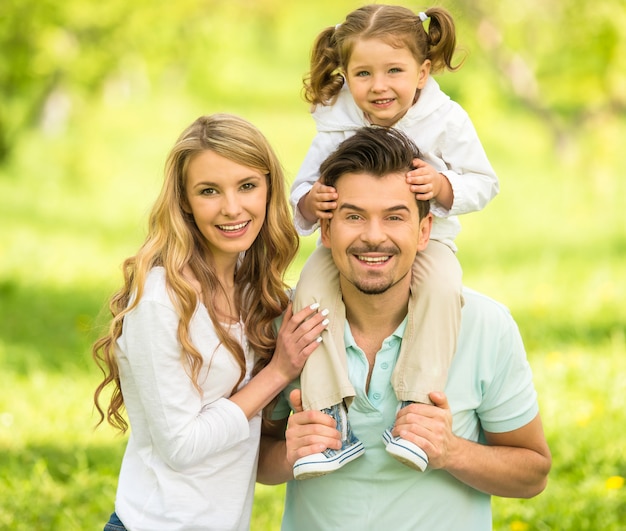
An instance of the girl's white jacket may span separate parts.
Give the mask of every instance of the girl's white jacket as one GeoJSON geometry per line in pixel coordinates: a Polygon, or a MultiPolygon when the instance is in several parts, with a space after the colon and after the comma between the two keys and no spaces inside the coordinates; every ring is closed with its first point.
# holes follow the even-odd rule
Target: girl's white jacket
{"type": "MultiPolygon", "coordinates": [[[[488,159],[469,116],[462,107],[441,91],[437,82],[430,76],[417,101],[394,127],[400,130],[413,140],[422,153],[423,159],[448,178],[454,193],[453,207],[449,211],[435,201],[431,201],[431,210],[434,216],[431,238],[446,244],[456,251],[454,240],[461,228],[456,215],[482,210],[499,192],[498,179],[488,159]]],[[[330,106],[317,105],[312,114],[318,131],[298,173],[292,187],[290,199],[294,212],[295,225],[300,234],[308,235],[314,232],[319,224],[309,224],[297,208],[298,202],[311,188],[314,182],[319,179],[319,166],[337,147],[342,141],[351,136],[360,128],[371,125],[354,101],[345,83],[335,103],[330,106]]]]}

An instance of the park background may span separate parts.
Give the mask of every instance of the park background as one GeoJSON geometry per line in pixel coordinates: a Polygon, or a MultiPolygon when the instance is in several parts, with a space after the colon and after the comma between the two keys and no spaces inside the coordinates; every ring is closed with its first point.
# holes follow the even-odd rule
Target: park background
{"type": "MultiPolygon", "coordinates": [[[[362,4],[351,0],[283,1],[276,0],[164,1],[4,0],[0,7],[0,530],[100,530],[113,508],[118,470],[126,440],[107,426],[96,429],[91,395],[101,376],[91,360],[90,346],[106,321],[105,302],[121,282],[120,263],[143,242],[149,208],[159,191],[166,154],[181,130],[202,113],[233,112],[251,120],[270,138],[292,180],[315,132],[300,91],[312,41],[321,28],[341,22],[346,13],[362,4]]],[[[626,181],[626,6],[622,0],[449,0],[440,1],[455,17],[464,64],[460,71],[437,76],[442,88],[469,112],[501,181],[501,194],[482,212],[464,216],[458,243],[465,284],[507,304],[520,327],[534,372],[545,429],[553,454],[553,468],[546,492],[531,500],[493,499],[495,530],[617,530],[626,527],[626,181]]],[[[252,530],[278,530],[284,487],[257,487],[252,530]]],[[[288,277],[292,284],[315,241],[308,237],[288,277]]],[[[429,5],[398,2],[419,11],[429,5]]]]}

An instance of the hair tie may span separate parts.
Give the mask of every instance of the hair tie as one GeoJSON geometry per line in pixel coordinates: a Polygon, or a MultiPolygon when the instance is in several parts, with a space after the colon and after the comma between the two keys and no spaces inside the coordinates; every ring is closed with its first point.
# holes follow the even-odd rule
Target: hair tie
{"type": "Polygon", "coordinates": [[[425,12],[419,12],[419,14],[418,15],[422,23],[426,21],[429,17],[425,12]]]}
{"type": "Polygon", "coordinates": [[[335,26],[335,31],[336,31],[341,27],[341,23],[337,24],[335,26]]]}

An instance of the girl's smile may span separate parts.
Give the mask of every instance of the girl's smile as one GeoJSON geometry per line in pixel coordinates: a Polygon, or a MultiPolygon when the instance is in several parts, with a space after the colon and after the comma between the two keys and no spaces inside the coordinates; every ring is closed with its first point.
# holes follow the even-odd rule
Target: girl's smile
{"type": "Polygon", "coordinates": [[[379,39],[356,40],[346,71],[346,77],[349,88],[355,102],[373,125],[392,126],[403,117],[416,100],[416,96],[426,83],[430,69],[430,61],[426,60],[420,66],[408,48],[404,47],[396,48],[379,39]]]}

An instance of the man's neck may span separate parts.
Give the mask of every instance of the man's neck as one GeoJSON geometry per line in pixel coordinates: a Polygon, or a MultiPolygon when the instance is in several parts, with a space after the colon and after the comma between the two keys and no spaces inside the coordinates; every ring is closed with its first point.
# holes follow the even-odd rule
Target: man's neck
{"type": "Polygon", "coordinates": [[[349,324],[355,341],[368,357],[374,356],[380,350],[383,341],[393,333],[407,315],[408,304],[410,292],[410,274],[408,279],[403,280],[383,293],[376,295],[368,295],[361,292],[352,285],[342,285],[343,300],[346,310],[346,318],[349,324]]]}

